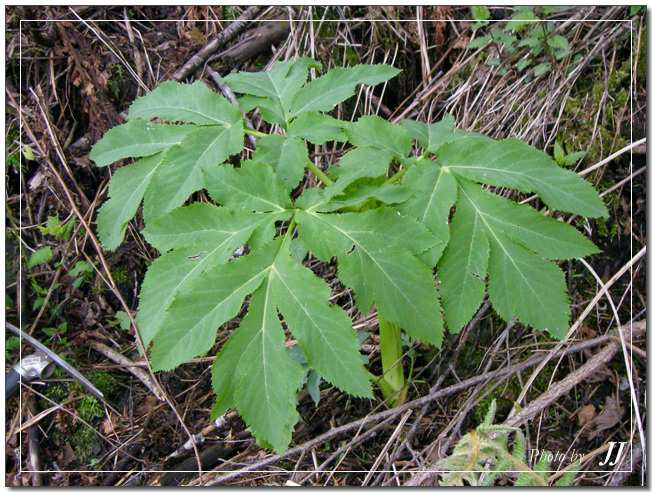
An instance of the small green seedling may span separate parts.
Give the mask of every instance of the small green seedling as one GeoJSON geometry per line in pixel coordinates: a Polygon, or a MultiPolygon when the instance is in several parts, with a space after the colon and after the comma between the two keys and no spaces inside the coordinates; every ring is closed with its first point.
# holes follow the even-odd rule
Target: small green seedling
{"type": "Polygon", "coordinates": [[[75,221],[75,217],[74,215],[63,223],[62,224],[57,216],[48,216],[46,226],[39,226],[38,229],[43,235],[48,234],[58,238],[63,237],[64,241],[68,241],[69,240],[74,229],[75,221]]]}
{"type": "Polygon", "coordinates": [[[143,202],[144,236],[161,254],[150,266],[140,291],[136,324],[144,344],[152,343],[151,362],[155,370],[170,370],[214,347],[217,331],[234,318],[240,323],[220,351],[213,367],[214,417],[235,406],[260,444],[284,453],[298,419],[296,394],[311,373],[355,397],[373,397],[371,380],[379,381],[385,398],[404,399],[403,367],[396,363],[401,354],[401,330],[417,341],[441,347],[445,321],[450,333],[458,333],[472,318],[487,292],[496,312],[506,321],[517,317],[524,323],[561,339],[568,331],[570,315],[564,273],[555,261],[591,255],[599,250],[574,227],[490,192],[483,184],[536,193],[549,208],[586,217],[604,217],[608,213],[594,188],[576,174],[559,167],[548,155],[516,139],[497,140],[456,129],[451,115],[434,124],[406,120],[394,125],[376,116],[364,116],[351,123],[326,114],[355,93],[358,84],[381,85],[400,71],[385,65],[335,68],[307,83],[310,68],[321,70],[321,63],[306,58],[277,63],[268,72],[231,74],[223,81],[241,96],[238,104],[247,112],[257,109],[267,124],[278,127],[280,133],[268,134],[246,128],[241,110],[200,82],[189,85],[166,81],[131,106],[127,123],[111,130],[92,148],[91,157],[99,167],[125,159],[140,158],[115,170],[109,186],[109,198],[97,216],[98,237],[109,250],[122,243],[127,225],[143,202]],[[352,290],[357,307],[365,314],[375,308],[379,317],[384,376],[370,376],[364,366],[352,321],[341,306],[331,303],[331,287],[301,263],[308,252],[326,263],[336,260],[338,279],[352,290]],[[312,146],[337,141],[348,151],[327,169],[321,169],[309,158],[312,146]],[[256,151],[242,159],[245,133],[258,137],[256,151]],[[299,361],[284,347],[290,334],[304,354],[299,361]],[[185,202],[202,189],[211,200],[185,202]],[[307,186],[306,174],[316,177],[320,185],[307,186]],[[422,150],[413,154],[415,141],[422,150]]]}
{"type": "MultiPolygon", "coordinates": [[[[511,62],[515,62],[513,66],[520,73],[538,61],[533,70],[534,77],[540,76],[550,71],[552,67],[560,60],[572,54],[567,39],[560,35],[553,34],[554,28],[553,22],[547,22],[541,19],[560,7],[546,6],[541,7],[527,6],[516,6],[512,17],[507,19],[503,28],[497,27],[490,29],[488,33],[475,37],[468,45],[468,49],[480,49],[492,42],[502,52],[500,57],[491,58],[486,62],[488,66],[500,67],[498,72],[501,76],[506,74],[511,62]]],[[[485,7],[472,6],[470,10],[475,21],[472,27],[472,32],[488,27],[491,15],[489,10],[485,7]]]]}

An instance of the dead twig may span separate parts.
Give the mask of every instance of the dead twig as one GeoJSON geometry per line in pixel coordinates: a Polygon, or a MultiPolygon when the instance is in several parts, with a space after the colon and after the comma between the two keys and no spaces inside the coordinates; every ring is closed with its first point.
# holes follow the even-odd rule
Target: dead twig
{"type": "Polygon", "coordinates": [[[95,340],[87,339],[84,343],[120,365],[130,372],[149,388],[152,393],[156,396],[159,401],[164,401],[165,397],[147,372],[133,365],[131,360],[107,346],[95,340]]]}

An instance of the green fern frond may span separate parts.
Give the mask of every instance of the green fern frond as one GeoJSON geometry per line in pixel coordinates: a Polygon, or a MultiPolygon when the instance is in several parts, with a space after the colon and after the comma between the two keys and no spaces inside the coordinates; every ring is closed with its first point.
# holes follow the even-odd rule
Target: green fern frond
{"type": "Polygon", "coordinates": [[[525,437],[522,432],[517,432],[515,438],[515,442],[512,454],[515,458],[523,462],[527,461],[526,460],[525,443],[525,437]]]}
{"type": "Polygon", "coordinates": [[[483,422],[480,427],[485,426],[491,426],[493,423],[497,409],[497,403],[495,399],[491,401],[491,403],[488,410],[483,422]]]}
{"type": "Polygon", "coordinates": [[[569,487],[573,485],[573,482],[577,475],[581,465],[582,464],[578,461],[575,465],[558,480],[553,484],[556,486],[565,487],[569,487]]]}
{"type": "MultiPolygon", "coordinates": [[[[451,456],[439,460],[437,466],[444,471],[440,482],[441,486],[453,486],[474,485],[489,486],[506,473],[511,471],[518,472],[519,476],[515,483],[516,486],[547,486],[546,478],[550,474],[549,467],[552,460],[552,453],[545,451],[532,470],[526,463],[525,436],[519,428],[492,423],[497,409],[495,399],[491,404],[482,424],[463,436],[456,445],[451,456]],[[508,447],[508,438],[511,433],[515,433],[513,450],[510,454],[508,447]]],[[[577,466],[558,481],[557,485],[571,484],[580,466],[577,466]]]]}

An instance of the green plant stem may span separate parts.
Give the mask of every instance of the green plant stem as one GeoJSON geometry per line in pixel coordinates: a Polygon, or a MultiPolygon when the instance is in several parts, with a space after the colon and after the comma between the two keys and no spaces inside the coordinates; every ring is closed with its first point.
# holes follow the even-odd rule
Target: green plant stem
{"type": "MultiPolygon", "coordinates": [[[[326,176],[324,172],[319,169],[312,161],[308,161],[307,165],[308,169],[316,175],[325,186],[331,186],[335,183],[331,179],[326,176]]],[[[246,127],[244,129],[244,133],[259,138],[266,136],[266,134],[256,130],[246,127]]]]}
{"type": "MultiPolygon", "coordinates": [[[[400,180],[407,171],[407,168],[404,167],[392,176],[384,183],[380,186],[384,186],[392,184],[400,180]]],[[[416,161],[419,162],[425,158],[427,154],[423,153],[416,158],[416,161]]]]}
{"type": "Polygon", "coordinates": [[[323,171],[320,170],[312,161],[308,161],[307,165],[308,169],[316,175],[322,182],[325,186],[332,186],[334,183],[331,179],[326,176],[323,171]]]}
{"type": "Polygon", "coordinates": [[[408,169],[404,168],[402,169],[392,176],[384,183],[380,186],[384,186],[392,184],[400,180],[407,170],[408,169]]]}
{"type": "Polygon", "coordinates": [[[379,325],[381,359],[383,371],[382,379],[387,383],[387,386],[379,384],[384,397],[392,407],[400,405],[405,401],[407,394],[407,387],[405,383],[403,368],[400,361],[402,353],[401,328],[395,324],[385,320],[380,314],[378,315],[379,325]]]}
{"type": "Polygon", "coordinates": [[[260,138],[267,136],[268,135],[264,133],[250,128],[245,126],[244,129],[244,133],[255,137],[260,138]]]}
{"type": "Polygon", "coordinates": [[[291,240],[292,232],[296,224],[296,217],[293,215],[287,230],[285,234],[283,236],[283,241],[285,244],[285,241],[291,240]]]}

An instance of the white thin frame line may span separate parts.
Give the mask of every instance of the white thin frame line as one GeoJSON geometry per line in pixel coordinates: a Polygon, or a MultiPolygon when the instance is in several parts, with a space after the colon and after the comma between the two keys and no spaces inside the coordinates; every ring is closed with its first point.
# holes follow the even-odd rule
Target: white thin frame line
{"type": "MultiPolygon", "coordinates": [[[[599,19],[593,20],[571,19],[554,19],[553,22],[588,22],[600,23],[604,22],[629,23],[630,37],[630,53],[633,57],[633,19],[599,19]]],[[[110,19],[79,19],[49,19],[40,22],[81,22],[85,25],[85,21],[94,22],[138,22],[142,21],[110,19]]],[[[629,448],[633,449],[634,426],[633,415],[635,404],[632,391],[630,391],[630,435],[629,448]]],[[[23,161],[22,146],[22,128],[23,124],[22,107],[22,83],[19,87],[20,114],[20,129],[19,142],[21,147],[20,152],[20,158],[21,166],[23,161]]],[[[323,22],[351,22],[360,23],[387,22],[387,20],[379,19],[331,19],[323,22]]],[[[284,21],[297,22],[315,22],[315,19],[281,19],[265,20],[249,19],[244,22],[280,22],[284,21]]],[[[399,22],[468,22],[468,20],[447,19],[427,20],[403,19],[399,22]]],[[[630,63],[630,115],[633,115],[633,63],[630,63]]],[[[633,463],[631,463],[632,469],[615,471],[601,470],[582,470],[583,473],[633,473],[633,463]]],[[[632,286],[630,293],[630,324],[633,323],[633,270],[630,268],[630,282],[632,286]]],[[[19,37],[19,77],[22,82],[22,44],[19,37]]],[[[19,19],[19,36],[22,37],[22,22],[38,22],[38,19],[19,19]]],[[[183,22],[183,20],[163,19],[157,20],[147,19],[142,22],[183,22]]],[[[630,231],[630,259],[633,259],[633,231],[630,231]]],[[[633,118],[630,118],[630,146],[633,142],[633,118]]],[[[631,177],[633,164],[633,147],[630,151],[630,161],[629,168],[631,177]]],[[[73,473],[96,472],[92,470],[70,471],[59,470],[63,472],[73,473]]],[[[218,21],[206,19],[194,21],[200,23],[217,23],[218,21]]],[[[630,205],[633,199],[633,182],[630,182],[630,205]]],[[[19,180],[19,191],[22,196],[22,180],[19,180]]],[[[633,344],[633,334],[630,329],[630,344],[633,344]]],[[[633,354],[630,350],[630,362],[633,366],[633,354]]],[[[22,208],[19,208],[19,216],[22,223],[22,208]]],[[[19,438],[20,449],[22,447],[22,432],[19,438]]],[[[126,471],[111,471],[115,473],[126,473],[134,470],[126,471]]],[[[19,399],[22,408],[22,392],[20,392],[19,399]]],[[[369,471],[356,471],[356,473],[369,473],[369,471]]],[[[19,464],[19,473],[21,471],[22,460],[19,464]]],[[[22,275],[22,261],[19,270],[22,275]]],[[[644,474],[644,464],[642,464],[642,473],[644,474]]],[[[22,414],[19,418],[22,426],[22,414]]],[[[22,354],[22,337],[20,342],[22,354]]],[[[512,19],[507,19],[506,22],[512,22],[512,19]]],[[[47,470],[41,473],[52,473],[47,470]]],[[[251,470],[252,473],[261,470],[251,470]]],[[[352,473],[353,472],[352,471],[339,471],[352,473]]],[[[244,470],[233,470],[240,472],[244,470]]],[[[105,474],[105,471],[98,471],[105,474]]]]}

